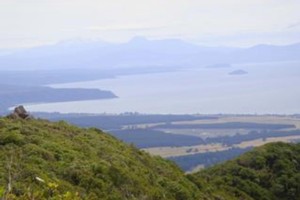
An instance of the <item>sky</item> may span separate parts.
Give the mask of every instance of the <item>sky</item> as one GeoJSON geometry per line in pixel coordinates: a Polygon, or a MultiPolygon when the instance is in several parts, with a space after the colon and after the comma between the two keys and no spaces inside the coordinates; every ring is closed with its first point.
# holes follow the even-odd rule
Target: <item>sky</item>
{"type": "Polygon", "coordinates": [[[300,0],[173,0],[49,0],[0,0],[0,49],[29,47],[55,43],[68,40],[93,41],[125,42],[136,36],[142,36],[152,39],[176,38],[199,44],[210,46],[250,46],[263,43],[268,44],[287,44],[300,42],[300,0]]]}

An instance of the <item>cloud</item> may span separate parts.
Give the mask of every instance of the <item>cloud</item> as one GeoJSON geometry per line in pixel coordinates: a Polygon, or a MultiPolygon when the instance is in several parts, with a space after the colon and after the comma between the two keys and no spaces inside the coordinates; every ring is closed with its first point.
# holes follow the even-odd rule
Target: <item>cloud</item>
{"type": "Polygon", "coordinates": [[[7,46],[10,42],[14,47],[20,41],[16,40],[5,41],[5,38],[15,35],[21,34],[21,35],[37,37],[43,40],[67,40],[73,38],[77,38],[92,39],[97,38],[105,40],[118,41],[124,41],[129,39],[135,35],[140,35],[154,37],[179,37],[183,39],[193,38],[199,40],[203,38],[209,37],[213,38],[217,37],[224,38],[224,43],[227,35],[234,35],[245,32],[250,34],[255,33],[269,33],[278,31],[289,32],[294,32],[298,31],[300,15],[299,8],[300,4],[300,0],[222,0],[184,0],[112,0],[110,1],[100,0],[0,0],[0,22],[1,26],[0,35],[0,47],[7,46]]]}
{"type": "Polygon", "coordinates": [[[162,25],[160,26],[158,25],[154,26],[149,26],[134,24],[129,24],[125,25],[116,25],[92,26],[87,27],[84,29],[91,31],[143,31],[154,30],[166,28],[167,27],[162,25]]]}
{"type": "Polygon", "coordinates": [[[287,29],[292,29],[300,27],[300,20],[299,22],[292,24],[287,27],[287,29]]]}

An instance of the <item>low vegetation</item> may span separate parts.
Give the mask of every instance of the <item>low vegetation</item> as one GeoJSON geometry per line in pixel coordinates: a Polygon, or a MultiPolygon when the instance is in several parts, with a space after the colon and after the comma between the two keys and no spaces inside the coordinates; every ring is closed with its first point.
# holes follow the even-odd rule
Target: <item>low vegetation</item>
{"type": "Polygon", "coordinates": [[[148,154],[121,142],[112,136],[97,129],[81,129],[63,122],[51,123],[44,120],[29,120],[0,118],[0,195],[5,199],[118,199],[197,199],[199,194],[195,185],[186,178],[181,170],[173,163],[158,157],[152,157],[148,154]]]}

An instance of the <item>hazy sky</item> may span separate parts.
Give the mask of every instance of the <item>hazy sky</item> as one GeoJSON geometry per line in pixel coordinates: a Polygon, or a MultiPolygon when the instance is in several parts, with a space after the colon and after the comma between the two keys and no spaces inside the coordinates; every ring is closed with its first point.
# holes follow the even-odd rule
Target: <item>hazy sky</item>
{"type": "Polygon", "coordinates": [[[118,42],[127,40],[135,36],[143,36],[154,39],[159,38],[179,38],[205,45],[225,45],[246,46],[260,43],[283,44],[291,43],[300,41],[300,0],[0,0],[0,48],[26,47],[73,39],[102,40],[118,42]]]}

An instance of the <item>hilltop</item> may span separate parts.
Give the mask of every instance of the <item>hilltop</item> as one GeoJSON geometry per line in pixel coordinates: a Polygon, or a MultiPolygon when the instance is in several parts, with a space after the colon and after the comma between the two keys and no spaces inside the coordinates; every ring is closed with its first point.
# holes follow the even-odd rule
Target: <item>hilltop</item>
{"type": "Polygon", "coordinates": [[[143,151],[139,150],[132,145],[127,145],[108,134],[94,128],[82,129],[62,121],[53,123],[45,120],[30,118],[26,119],[5,117],[0,119],[0,196],[6,199],[114,199],[137,199],[152,200],[167,199],[185,200],[204,199],[211,200],[224,199],[299,199],[300,193],[300,145],[279,143],[271,144],[261,147],[236,159],[199,172],[195,174],[185,175],[173,162],[165,160],[160,157],[154,157],[143,151]]]}
{"type": "Polygon", "coordinates": [[[176,165],[159,157],[152,157],[147,153],[141,151],[116,139],[112,136],[94,128],[82,129],[68,124],[62,121],[54,123],[44,120],[30,119],[26,120],[18,119],[0,118],[0,196],[9,196],[9,199],[51,199],[196,199],[199,193],[195,184],[188,180],[176,165]]]}

